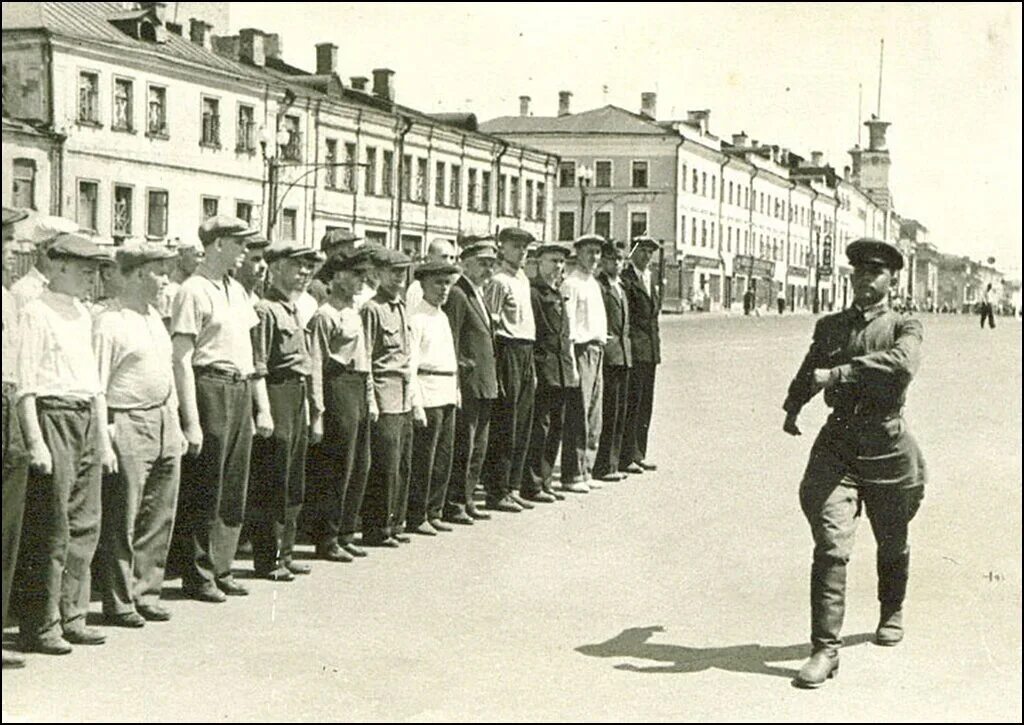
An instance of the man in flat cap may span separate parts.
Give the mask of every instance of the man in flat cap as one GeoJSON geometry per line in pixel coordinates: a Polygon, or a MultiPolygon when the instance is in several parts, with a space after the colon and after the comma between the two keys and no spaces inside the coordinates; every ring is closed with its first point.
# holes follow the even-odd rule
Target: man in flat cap
{"type": "Polygon", "coordinates": [[[530,501],[550,502],[564,498],[564,495],[555,491],[552,482],[553,472],[562,442],[565,406],[568,391],[578,391],[579,381],[572,344],[569,334],[569,321],[564,298],[560,289],[566,260],[570,251],[567,245],[556,243],[543,243],[537,249],[537,274],[531,282],[531,298],[536,326],[536,340],[534,351],[537,386],[527,465],[521,488],[523,498],[530,501]]]}
{"type": "Polygon", "coordinates": [[[235,278],[247,293],[253,305],[262,297],[266,289],[268,265],[266,258],[266,253],[270,243],[266,236],[258,232],[246,239],[245,255],[234,274],[235,278]]]}
{"type": "Polygon", "coordinates": [[[621,281],[625,290],[630,312],[630,337],[633,365],[630,371],[629,396],[625,426],[625,434],[620,461],[620,470],[633,474],[656,469],[656,465],[647,460],[648,441],[653,409],[656,371],[661,359],[659,317],[661,305],[661,294],[651,268],[653,255],[660,251],[662,245],[651,237],[643,236],[633,240],[632,254],[621,275],[621,281]]]}
{"type": "Polygon", "coordinates": [[[523,268],[527,246],[535,240],[529,232],[516,228],[504,228],[498,235],[501,263],[483,292],[490,313],[495,320],[496,366],[500,392],[492,411],[490,438],[484,473],[488,507],[498,511],[513,512],[534,508],[532,504],[519,497],[518,491],[524,472],[532,419],[536,381],[533,356],[535,337],[535,323],[530,295],[530,283],[523,268]]]}
{"type": "Polygon", "coordinates": [[[420,285],[421,299],[410,312],[410,359],[413,415],[415,424],[407,525],[410,532],[430,536],[446,531],[451,531],[451,527],[442,522],[452,464],[456,411],[459,401],[457,356],[449,320],[442,308],[459,273],[459,268],[454,264],[440,260],[425,262],[416,269],[415,275],[420,285]]]}
{"type": "MultiPolygon", "coordinates": [[[[428,245],[425,263],[441,263],[452,265],[456,264],[457,254],[455,247],[450,241],[440,238],[434,240],[428,245]]],[[[417,277],[410,284],[406,293],[406,306],[410,313],[417,308],[423,297],[421,282],[417,277]]]]}
{"type": "Polygon", "coordinates": [[[180,478],[180,460],[184,449],[172,363],[172,343],[157,307],[163,288],[169,283],[168,274],[176,252],[160,245],[141,244],[118,248],[116,256],[121,285],[120,292],[97,316],[93,328],[93,347],[97,358],[102,404],[101,418],[109,422],[100,439],[117,462],[116,471],[107,474],[103,481],[99,574],[105,620],[113,626],[142,627],[146,621],[167,621],[171,613],[159,603],[172,531],[180,478]]]}
{"type": "Polygon", "coordinates": [[[494,325],[483,292],[494,271],[497,260],[497,249],[492,239],[476,237],[467,243],[461,254],[462,274],[453,287],[443,307],[449,319],[458,364],[461,405],[456,414],[455,446],[445,514],[445,521],[469,526],[476,520],[488,520],[491,514],[478,510],[474,498],[474,492],[479,484],[488,447],[492,404],[498,395],[498,386],[495,356],[494,325]]]}
{"type": "Polygon", "coordinates": [[[106,636],[85,624],[90,597],[91,565],[100,534],[101,468],[112,469],[115,463],[98,449],[99,427],[105,425],[97,399],[101,392],[91,338],[92,318],[81,301],[93,286],[98,265],[110,256],[87,237],[66,233],[58,235],[48,246],[48,287],[22,309],[18,365],[19,408],[30,459],[24,526],[16,578],[22,649],[36,653],[67,654],[72,644],[101,645],[106,636]]]}
{"type": "Polygon", "coordinates": [[[256,576],[274,581],[292,581],[295,575],[308,574],[311,567],[293,559],[299,516],[304,499],[309,419],[309,380],[313,370],[306,332],[295,303],[305,289],[314,267],[323,258],[319,252],[293,243],[276,243],[267,248],[264,255],[269,267],[269,281],[264,296],[254,304],[259,323],[252,331],[255,377],[264,380],[274,426],[271,436],[253,441],[248,512],[256,576]]]}
{"type": "Polygon", "coordinates": [[[34,262],[32,267],[11,286],[11,292],[22,309],[32,300],[38,298],[48,285],[48,270],[50,266],[49,247],[58,235],[66,233],[80,234],[78,225],[72,221],[61,217],[41,215],[25,221],[23,226],[28,228],[24,235],[34,246],[34,262]]]}
{"type": "Polygon", "coordinates": [[[822,318],[815,326],[811,347],[792,382],[784,405],[786,434],[801,435],[796,421],[801,410],[821,389],[831,413],[813,445],[800,488],[800,502],[815,544],[811,575],[811,631],[812,655],[799,671],[794,684],[813,689],[835,675],[839,663],[840,633],[845,611],[846,570],[861,509],[865,510],[877,543],[876,562],[880,616],[874,642],[885,647],[898,644],[903,638],[902,611],[909,571],[908,527],[922,500],[926,478],[924,459],[902,416],[907,389],[919,366],[923,329],[918,319],[889,309],[888,296],[904,258],[890,242],[860,238],[846,248],[853,271],[854,304],[848,309],[822,318]]]}
{"type": "Polygon", "coordinates": [[[374,256],[381,266],[378,289],[374,297],[363,305],[361,312],[370,360],[377,420],[371,431],[371,467],[363,505],[363,540],[367,545],[393,548],[410,540],[404,530],[407,509],[413,433],[411,389],[409,324],[404,302],[407,276],[411,261],[408,255],[396,250],[384,250],[374,256]]]}
{"type": "Polygon", "coordinates": [[[177,259],[170,276],[170,280],[162,292],[158,307],[165,324],[169,327],[174,299],[183,282],[191,276],[198,267],[205,254],[202,246],[192,243],[181,243],[177,240],[177,259]]]}
{"type": "Polygon", "coordinates": [[[237,269],[245,255],[247,242],[256,232],[241,219],[215,215],[198,228],[206,255],[194,274],[183,282],[173,304],[171,328],[175,377],[188,453],[183,462],[175,538],[184,594],[199,601],[221,603],[228,596],[244,596],[249,592],[234,579],[231,569],[244,516],[253,434],[268,437],[274,428],[264,378],[252,378],[255,371],[251,332],[260,322],[247,291],[229,274],[237,269]]]}
{"type": "Polygon", "coordinates": [[[565,417],[565,433],[562,458],[561,480],[563,489],[575,493],[588,493],[598,448],[602,424],[604,347],[608,334],[602,289],[595,276],[598,269],[605,239],[597,235],[590,234],[582,236],[574,242],[577,262],[562,284],[569,320],[570,337],[573,343],[580,383],[578,395],[574,389],[568,394],[565,417]]]}
{"type": "MultiPolygon", "coordinates": [[[[320,250],[326,260],[338,255],[350,255],[356,248],[356,243],[363,238],[351,231],[343,229],[330,229],[322,236],[320,244],[320,250]]],[[[330,293],[330,284],[318,278],[311,280],[307,292],[317,301],[318,305],[324,303],[330,293]]]]}
{"type": "Polygon", "coordinates": [[[309,323],[312,364],[311,425],[311,445],[307,467],[309,491],[306,524],[313,538],[318,558],[334,562],[348,562],[367,553],[355,543],[370,463],[370,432],[378,414],[365,333],[355,299],[373,265],[368,253],[360,249],[328,258],[319,275],[329,286],[330,294],[309,323]]]}

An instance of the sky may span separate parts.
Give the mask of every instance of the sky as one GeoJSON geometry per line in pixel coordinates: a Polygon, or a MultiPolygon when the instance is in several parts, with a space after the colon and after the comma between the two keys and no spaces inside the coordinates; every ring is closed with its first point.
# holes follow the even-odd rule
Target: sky
{"type": "Polygon", "coordinates": [[[555,115],[559,90],[573,91],[572,111],[582,111],[610,103],[638,112],[641,91],[657,91],[659,120],[684,117],[688,109],[711,109],[710,131],[726,139],[742,130],[758,141],[786,146],[805,156],[818,149],[838,171],[850,163],[847,152],[858,140],[867,145],[867,130],[858,123],[877,111],[880,41],[885,38],[880,117],[891,122],[887,144],[892,158],[891,187],[898,213],[921,221],[940,250],[983,260],[995,258],[997,268],[1021,276],[1021,4],[933,3],[828,4],[504,3],[230,3],[231,30],[252,27],[281,34],[284,60],[311,71],[315,68],[315,43],[329,41],[339,45],[338,74],[344,79],[383,67],[394,69],[397,100],[423,111],[472,111],[482,120],[518,113],[518,96],[530,95],[534,115],[555,115]]]}

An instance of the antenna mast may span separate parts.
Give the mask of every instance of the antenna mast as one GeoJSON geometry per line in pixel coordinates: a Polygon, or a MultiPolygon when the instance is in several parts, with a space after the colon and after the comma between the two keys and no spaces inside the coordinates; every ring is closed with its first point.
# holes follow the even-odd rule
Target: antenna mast
{"type": "Polygon", "coordinates": [[[876,115],[879,119],[881,116],[882,85],[883,75],[884,51],[884,38],[882,38],[880,42],[880,54],[879,71],[878,90],[876,115]]]}

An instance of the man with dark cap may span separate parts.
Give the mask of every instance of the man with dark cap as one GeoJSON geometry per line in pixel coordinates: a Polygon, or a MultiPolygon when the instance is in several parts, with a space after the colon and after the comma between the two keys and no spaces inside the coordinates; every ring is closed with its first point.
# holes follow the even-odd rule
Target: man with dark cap
{"type": "Polygon", "coordinates": [[[234,277],[245,290],[254,305],[262,297],[265,290],[268,265],[265,255],[270,243],[265,236],[257,232],[247,239],[245,255],[235,273],[234,277]]]}
{"type": "Polygon", "coordinates": [[[492,403],[498,395],[493,322],[483,295],[483,290],[493,273],[497,259],[496,246],[490,237],[468,239],[461,254],[462,274],[450,292],[443,309],[448,316],[458,363],[458,377],[461,405],[456,414],[455,447],[445,515],[445,521],[465,525],[490,518],[490,514],[477,509],[473,494],[479,484],[488,446],[492,403]]]}
{"type": "Polygon", "coordinates": [[[528,457],[528,468],[523,478],[522,497],[529,501],[548,502],[563,499],[564,495],[555,491],[551,480],[561,444],[567,391],[578,390],[579,380],[569,332],[568,315],[560,287],[569,248],[560,243],[544,243],[537,248],[537,275],[532,279],[531,296],[536,327],[536,340],[534,351],[537,386],[528,457]]]}
{"type": "Polygon", "coordinates": [[[354,542],[367,481],[370,459],[370,431],[378,416],[365,334],[355,298],[372,266],[369,255],[361,249],[335,255],[326,261],[319,277],[329,285],[330,294],[309,323],[313,369],[311,403],[311,448],[307,467],[310,491],[307,522],[315,543],[317,556],[331,562],[351,562],[353,558],[367,556],[354,542]]]}
{"type": "Polygon", "coordinates": [[[619,470],[628,404],[629,377],[632,361],[630,311],[625,291],[620,278],[626,252],[624,243],[608,240],[603,247],[601,262],[603,272],[597,277],[601,286],[606,314],[608,336],[604,347],[603,364],[603,379],[602,424],[598,450],[593,471],[593,478],[600,481],[619,481],[627,476],[619,470]]]}
{"type": "Polygon", "coordinates": [[[247,240],[256,233],[242,219],[219,215],[206,220],[198,229],[206,257],[193,275],[184,281],[174,301],[171,324],[176,386],[179,397],[183,431],[188,444],[188,453],[183,461],[176,534],[183,593],[198,601],[222,603],[226,596],[245,596],[249,591],[234,579],[231,569],[244,516],[253,434],[268,438],[274,428],[264,378],[253,379],[254,365],[251,331],[260,323],[247,292],[229,273],[237,269],[245,254],[247,240]]]}
{"type": "Polygon", "coordinates": [[[93,346],[97,359],[103,407],[101,418],[109,421],[110,434],[101,437],[117,461],[117,471],[104,476],[99,566],[105,620],[109,625],[140,628],[148,621],[167,621],[171,613],[159,603],[172,531],[180,478],[180,462],[184,441],[180,426],[172,363],[172,342],[157,308],[161,291],[168,282],[168,268],[176,253],[162,245],[140,244],[118,248],[116,257],[121,283],[120,293],[97,315],[93,329],[93,346]]]}
{"type": "Polygon", "coordinates": [[[456,410],[459,403],[457,358],[449,320],[442,309],[459,272],[459,267],[445,261],[429,261],[417,267],[415,274],[420,287],[420,300],[410,312],[410,366],[412,378],[412,405],[415,426],[407,524],[410,532],[430,536],[452,529],[441,520],[446,499],[452,463],[456,410]]]}
{"type": "Polygon", "coordinates": [[[30,456],[23,534],[16,578],[22,649],[49,654],[69,654],[72,644],[95,645],[105,642],[105,636],[85,623],[91,595],[91,565],[100,534],[101,472],[116,464],[99,449],[101,418],[97,398],[101,393],[91,338],[92,318],[81,301],[93,285],[98,265],[110,255],[84,236],[60,233],[48,247],[48,287],[36,298],[21,311],[21,338],[18,351],[19,411],[30,456]]]}
{"type": "Polygon", "coordinates": [[[622,454],[620,458],[620,470],[634,474],[656,469],[656,465],[647,460],[648,441],[653,409],[656,370],[661,360],[659,318],[661,303],[661,293],[650,269],[653,255],[660,251],[661,244],[652,238],[645,236],[633,240],[633,251],[621,277],[630,311],[630,337],[633,365],[630,371],[629,394],[622,454]]]}
{"type": "Polygon", "coordinates": [[[532,504],[519,497],[518,492],[524,472],[532,419],[536,381],[533,356],[535,337],[535,324],[530,296],[530,282],[523,269],[527,246],[535,240],[530,233],[518,228],[504,228],[498,235],[501,264],[486,286],[484,294],[488,309],[495,321],[496,365],[500,393],[492,411],[490,438],[484,476],[487,493],[487,506],[495,510],[513,513],[532,508],[532,504]]]}
{"type": "Polygon", "coordinates": [[[885,241],[860,238],[846,248],[853,271],[854,304],[849,309],[822,318],[815,326],[811,347],[792,382],[784,405],[786,434],[801,435],[796,421],[801,410],[821,389],[832,412],[813,445],[800,488],[800,505],[809,523],[815,546],[811,574],[811,657],[800,669],[794,684],[815,689],[834,676],[839,666],[840,633],[845,611],[846,572],[860,511],[865,510],[877,543],[876,562],[880,616],[874,642],[885,647],[898,644],[903,638],[902,611],[909,571],[908,527],[923,497],[926,474],[924,459],[902,416],[907,389],[919,366],[923,329],[917,318],[890,310],[887,297],[904,260],[898,248],[885,241]]]}
{"type": "MultiPolygon", "coordinates": [[[[329,229],[321,239],[320,250],[326,260],[338,254],[349,255],[354,251],[356,243],[362,238],[353,232],[343,229],[329,229]]],[[[320,279],[313,279],[309,284],[307,291],[319,304],[323,304],[330,293],[330,284],[320,279]]]]}
{"type": "Polygon", "coordinates": [[[312,363],[305,329],[299,317],[295,302],[305,288],[314,267],[322,258],[319,252],[293,243],[277,243],[268,247],[264,254],[271,273],[264,297],[256,302],[255,309],[259,322],[252,330],[255,378],[264,380],[274,426],[271,436],[253,441],[248,513],[253,549],[253,563],[256,576],[274,581],[291,581],[295,575],[308,574],[311,567],[293,559],[298,519],[304,498],[309,419],[308,397],[312,363]]]}
{"type": "MultiPolygon", "coordinates": [[[[2,622],[6,622],[21,533],[25,501],[28,458],[20,422],[16,413],[18,373],[18,346],[20,335],[18,302],[8,288],[2,287],[2,379],[3,402],[2,413],[3,476],[2,521],[2,622]]],[[[26,211],[3,207],[3,243],[6,258],[6,247],[13,238],[15,225],[27,217],[26,211]]],[[[24,657],[3,650],[3,669],[24,667],[24,657]]]]}
{"type": "Polygon", "coordinates": [[[404,300],[407,276],[411,261],[408,255],[396,250],[385,250],[376,257],[383,263],[376,295],[362,306],[361,313],[370,359],[375,402],[378,418],[371,431],[371,467],[363,507],[363,541],[366,545],[393,548],[410,541],[404,530],[408,499],[413,429],[411,398],[409,325],[404,300]]]}

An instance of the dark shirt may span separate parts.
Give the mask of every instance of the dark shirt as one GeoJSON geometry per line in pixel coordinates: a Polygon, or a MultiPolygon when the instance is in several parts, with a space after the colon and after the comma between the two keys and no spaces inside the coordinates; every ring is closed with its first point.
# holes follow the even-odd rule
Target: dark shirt
{"type": "Polygon", "coordinates": [[[579,383],[573,352],[573,348],[569,336],[569,322],[565,299],[560,291],[552,287],[538,275],[531,282],[531,299],[536,327],[536,337],[534,349],[535,366],[538,382],[549,387],[577,387],[579,383]]]}
{"type": "Polygon", "coordinates": [[[493,322],[480,296],[466,277],[460,277],[451,290],[443,309],[448,316],[458,363],[460,388],[463,399],[496,399],[499,391],[496,370],[493,322]]]}
{"type": "Polygon", "coordinates": [[[254,305],[259,322],[252,330],[253,350],[256,376],[272,378],[291,375],[308,376],[312,374],[312,362],[309,350],[306,332],[298,319],[296,305],[275,287],[269,286],[265,296],[257,301],[254,305]]]}
{"type": "Polygon", "coordinates": [[[607,339],[604,345],[604,366],[632,367],[632,348],[630,336],[630,312],[627,298],[624,290],[620,283],[601,273],[597,278],[601,287],[607,319],[607,339]]]}
{"type": "Polygon", "coordinates": [[[409,330],[404,300],[388,297],[383,291],[379,292],[363,306],[361,313],[371,365],[371,369],[379,412],[383,414],[405,413],[411,410],[410,387],[410,353],[409,330]]]}

